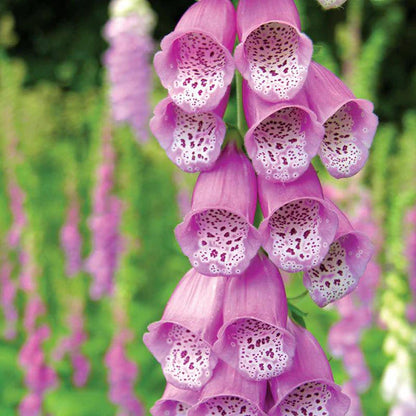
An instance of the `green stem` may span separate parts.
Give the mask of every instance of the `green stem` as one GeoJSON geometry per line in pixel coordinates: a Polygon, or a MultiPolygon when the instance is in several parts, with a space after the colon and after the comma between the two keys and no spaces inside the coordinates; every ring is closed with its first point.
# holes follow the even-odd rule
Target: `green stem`
{"type": "Polygon", "coordinates": [[[299,300],[303,298],[308,294],[308,290],[305,290],[304,292],[299,295],[294,297],[288,298],[288,301],[295,301],[299,300]]]}
{"type": "Polygon", "coordinates": [[[236,88],[237,110],[237,126],[241,136],[244,136],[246,128],[245,118],[243,105],[242,90],[242,78],[241,74],[237,71],[236,72],[236,88]]]}

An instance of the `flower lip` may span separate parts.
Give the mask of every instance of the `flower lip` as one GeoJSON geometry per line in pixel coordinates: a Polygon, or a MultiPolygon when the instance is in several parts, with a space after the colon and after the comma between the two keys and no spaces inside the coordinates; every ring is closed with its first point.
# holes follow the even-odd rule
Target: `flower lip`
{"type": "Polygon", "coordinates": [[[222,119],[228,99],[230,93],[226,93],[219,106],[211,112],[195,113],[186,113],[169,98],[162,100],[156,107],[154,111],[154,116],[150,121],[150,129],[171,160],[181,169],[186,172],[190,172],[205,171],[211,169],[219,156],[226,131],[226,126],[222,119]]]}

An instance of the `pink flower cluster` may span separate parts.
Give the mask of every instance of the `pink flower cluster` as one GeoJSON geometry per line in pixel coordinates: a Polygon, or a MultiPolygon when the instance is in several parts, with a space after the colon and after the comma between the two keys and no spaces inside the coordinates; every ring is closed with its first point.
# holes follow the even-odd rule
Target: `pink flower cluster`
{"type": "Polygon", "coordinates": [[[42,403],[45,392],[57,385],[57,376],[52,367],[48,366],[45,359],[45,355],[42,349],[42,344],[50,335],[50,330],[47,325],[37,326],[36,322],[38,318],[45,313],[46,309],[40,298],[33,294],[29,300],[25,310],[24,323],[25,328],[28,334],[28,337],[19,354],[19,363],[25,372],[25,384],[29,390],[28,394],[24,397],[19,406],[19,412],[20,416],[40,416],[42,412],[42,403]]]}
{"type": "Polygon", "coordinates": [[[408,270],[409,282],[409,286],[411,294],[411,298],[407,310],[407,317],[411,323],[416,323],[416,207],[415,207],[408,211],[405,220],[406,228],[407,232],[406,251],[405,255],[409,263],[408,270]]]}
{"type": "Polygon", "coordinates": [[[169,95],[155,109],[151,129],[170,159],[181,169],[188,172],[201,171],[193,192],[191,208],[174,232],[178,242],[193,267],[182,279],[169,301],[161,320],[150,325],[143,341],[161,364],[168,384],[164,396],[152,409],[152,415],[271,415],[282,416],[307,414],[341,416],[348,411],[349,400],[335,383],[325,354],[309,332],[288,320],[287,299],[279,269],[289,272],[304,272],[303,282],[315,303],[322,307],[343,297],[355,289],[372,255],[373,247],[367,236],[355,230],[340,209],[325,196],[311,160],[317,153],[331,175],[337,178],[351,177],[364,166],[377,124],[372,103],[357,98],[334,74],[311,60],[313,43],[301,32],[299,16],[293,0],[240,0],[237,11],[229,0],[201,0],[189,8],[172,32],[163,39],[154,61],[156,70],[169,95]],[[222,120],[236,67],[243,76],[242,92],[244,111],[249,129],[244,138],[245,155],[239,132],[226,126],[222,120]],[[253,224],[258,202],[264,218],[258,229],[253,224]],[[232,55],[236,33],[240,41],[232,55]]]}
{"type": "Polygon", "coordinates": [[[71,200],[68,208],[66,221],[61,230],[61,244],[66,256],[66,265],[65,267],[67,276],[72,277],[82,270],[82,259],[81,254],[82,242],[82,238],[78,228],[80,217],[80,212],[79,201],[75,198],[71,200]]]}
{"type": "Polygon", "coordinates": [[[126,122],[130,124],[134,131],[138,140],[142,142],[148,140],[148,121],[150,117],[150,95],[152,88],[152,73],[150,63],[150,58],[154,48],[151,32],[153,27],[153,16],[145,1],[112,0],[110,6],[111,18],[105,26],[104,35],[110,46],[104,57],[104,62],[107,68],[110,85],[110,97],[113,119],[117,122],[126,122]],[[131,7],[124,9],[125,3],[131,3],[131,7]]]}
{"type": "MultiPolygon", "coordinates": [[[[334,357],[341,357],[350,379],[344,388],[351,399],[352,405],[348,415],[353,416],[362,415],[359,394],[367,390],[371,382],[371,374],[366,364],[364,355],[359,345],[363,331],[370,327],[374,319],[374,303],[376,291],[381,279],[381,270],[375,255],[370,261],[355,291],[349,296],[339,300],[334,304],[342,317],[329,331],[329,348],[334,357]]],[[[342,203],[346,203],[345,193],[351,198],[358,194],[360,203],[356,208],[353,221],[354,226],[369,236],[372,241],[376,243],[376,255],[380,252],[382,239],[380,228],[374,218],[370,194],[364,189],[353,186],[348,188],[347,192],[340,194],[332,189],[326,191],[342,203]]]]}
{"type": "Polygon", "coordinates": [[[92,252],[86,261],[85,269],[92,275],[94,280],[90,289],[90,294],[93,299],[98,299],[106,295],[111,295],[113,291],[113,285],[114,275],[118,265],[119,257],[121,250],[121,238],[119,234],[119,228],[122,208],[120,200],[115,196],[110,194],[113,187],[114,167],[115,154],[112,145],[110,132],[106,132],[103,137],[102,152],[102,160],[97,171],[97,180],[94,193],[93,210],[89,223],[93,238],[92,246],[92,252]]]}
{"type": "Polygon", "coordinates": [[[145,415],[143,407],[134,395],[134,383],[137,377],[138,370],[136,365],[127,358],[125,350],[126,344],[132,337],[129,331],[123,329],[115,336],[109,349],[105,357],[105,363],[108,370],[108,380],[110,387],[109,398],[111,402],[119,406],[118,416],[141,416],[145,415]]]}
{"type": "Polygon", "coordinates": [[[88,379],[91,366],[89,361],[82,353],[81,348],[87,339],[87,335],[84,329],[84,319],[80,305],[74,304],[71,314],[69,317],[68,322],[71,334],[61,340],[54,352],[54,359],[58,361],[62,360],[66,354],[70,356],[73,369],[73,382],[76,387],[81,387],[85,385],[88,379]]]}

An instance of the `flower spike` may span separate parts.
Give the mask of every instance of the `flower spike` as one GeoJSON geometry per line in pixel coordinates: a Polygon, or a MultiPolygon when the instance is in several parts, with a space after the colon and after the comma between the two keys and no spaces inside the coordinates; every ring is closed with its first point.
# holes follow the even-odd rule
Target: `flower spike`
{"type": "Polygon", "coordinates": [[[368,150],[372,143],[378,123],[378,118],[373,112],[373,105],[369,100],[357,99],[344,83],[330,71],[313,61],[310,66],[308,75],[305,85],[305,91],[308,97],[310,107],[317,114],[318,120],[325,126],[325,135],[319,153],[322,162],[333,177],[338,178],[343,178],[352,176],[362,169],[368,157],[368,150]]]}
{"type": "Polygon", "coordinates": [[[225,278],[221,277],[208,278],[191,269],[178,284],[166,307],[161,320],[148,326],[149,333],[144,334],[144,343],[161,364],[163,372],[168,382],[179,388],[183,388],[198,391],[211,377],[217,362],[217,358],[211,348],[216,339],[217,333],[222,324],[222,306],[225,282],[225,278]]]}
{"type": "Polygon", "coordinates": [[[360,277],[364,274],[367,264],[371,258],[374,250],[373,245],[366,235],[354,230],[347,218],[336,205],[327,199],[327,202],[338,216],[339,224],[339,228],[335,240],[330,246],[328,253],[320,264],[305,272],[303,278],[304,285],[308,290],[313,300],[318,306],[322,307],[345,296],[354,290],[358,284],[360,277]]]}
{"type": "Polygon", "coordinates": [[[248,87],[247,82],[243,81],[243,90],[244,108],[249,130],[245,136],[245,146],[255,169],[258,174],[273,182],[289,182],[297,179],[307,170],[313,157],[317,154],[324,135],[324,129],[308,106],[305,94],[300,91],[293,100],[274,104],[264,101],[248,87]]]}
{"type": "Polygon", "coordinates": [[[161,43],[161,51],[155,55],[154,64],[163,86],[167,88],[174,103],[187,112],[208,111],[215,109],[219,104],[232,80],[235,68],[233,58],[231,54],[236,34],[235,23],[235,10],[230,0],[201,0],[191,6],[183,16],[172,33],[166,36],[161,43]]]}
{"type": "Polygon", "coordinates": [[[258,176],[259,196],[260,204],[265,218],[259,228],[263,246],[268,253],[272,262],[278,267],[286,271],[295,272],[309,269],[318,265],[324,258],[335,236],[338,226],[338,220],[336,214],[324,199],[321,186],[317,175],[312,165],[297,181],[286,184],[282,183],[272,183],[258,176]]]}
{"type": "Polygon", "coordinates": [[[222,100],[219,106],[212,111],[193,113],[187,113],[178,106],[169,98],[162,100],[156,107],[154,111],[154,116],[150,122],[150,128],[162,147],[163,147],[171,161],[184,171],[192,173],[211,169],[215,162],[219,156],[226,131],[226,127],[222,117],[225,111],[229,96],[229,90],[222,100]]]}
{"type": "Polygon", "coordinates": [[[334,382],[330,366],[325,354],[319,344],[309,331],[296,325],[289,320],[288,328],[294,335],[296,339],[296,353],[291,370],[269,381],[275,404],[269,412],[269,416],[315,415],[338,416],[344,416],[348,410],[350,403],[349,399],[334,382]]]}
{"type": "Polygon", "coordinates": [[[265,100],[276,102],[293,98],[300,90],[306,78],[308,68],[312,55],[313,48],[311,40],[305,35],[300,32],[300,21],[297,9],[293,0],[262,0],[260,8],[257,0],[240,0],[237,11],[237,25],[238,35],[241,43],[235,48],[235,59],[237,68],[248,82],[250,87],[265,100]]]}
{"type": "Polygon", "coordinates": [[[236,371],[231,367],[220,361],[211,380],[204,388],[201,393],[200,401],[189,410],[188,416],[233,416],[237,415],[256,416],[267,416],[263,410],[265,401],[267,384],[265,381],[257,382],[251,381],[244,378],[236,371]]]}
{"type": "Polygon", "coordinates": [[[183,222],[176,227],[175,231],[176,237],[184,253],[188,256],[193,267],[205,275],[237,275],[242,273],[248,266],[260,247],[260,240],[258,232],[252,225],[256,208],[257,189],[255,173],[248,159],[236,146],[234,142],[230,142],[224,150],[211,171],[200,173],[193,194],[191,211],[186,215],[183,222]]]}
{"type": "Polygon", "coordinates": [[[241,277],[230,278],[227,282],[224,300],[224,323],[218,334],[218,339],[213,348],[219,357],[246,377],[255,381],[266,380],[279,375],[290,367],[295,348],[294,337],[286,330],[287,314],[287,301],[283,282],[279,272],[264,254],[259,254],[252,261],[249,267],[241,277]]]}
{"type": "Polygon", "coordinates": [[[150,410],[151,416],[183,416],[187,415],[188,410],[198,401],[200,395],[197,391],[178,389],[172,385],[168,383],[161,399],[156,402],[154,406],[150,410]]]}

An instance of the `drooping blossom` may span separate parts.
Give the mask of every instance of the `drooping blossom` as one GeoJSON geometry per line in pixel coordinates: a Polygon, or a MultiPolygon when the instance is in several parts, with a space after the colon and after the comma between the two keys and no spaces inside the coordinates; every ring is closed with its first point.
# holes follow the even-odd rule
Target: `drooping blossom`
{"type": "Polygon", "coordinates": [[[0,266],[0,305],[3,311],[4,319],[4,326],[3,335],[5,339],[10,340],[15,338],[17,334],[17,328],[18,312],[14,303],[17,290],[17,286],[15,282],[12,278],[12,266],[10,262],[4,258],[0,266]]]}
{"type": "Polygon", "coordinates": [[[65,223],[61,230],[61,244],[65,254],[65,262],[66,260],[65,268],[67,276],[72,277],[82,270],[82,259],[81,254],[82,242],[82,238],[78,228],[80,219],[80,212],[79,201],[74,197],[70,202],[68,209],[65,223]]]}
{"type": "Polygon", "coordinates": [[[221,359],[241,373],[245,377],[256,381],[267,380],[281,374],[290,368],[295,348],[294,337],[286,330],[287,316],[287,303],[284,285],[278,270],[268,259],[265,255],[261,254],[255,257],[243,275],[228,279],[225,291],[223,310],[224,323],[218,334],[218,340],[214,346],[214,350],[221,359]]]}
{"type": "Polygon", "coordinates": [[[117,122],[126,122],[130,124],[134,131],[138,140],[142,142],[148,139],[148,121],[150,117],[150,96],[152,89],[152,73],[150,63],[151,57],[154,47],[151,34],[154,24],[154,16],[146,0],[113,0],[110,4],[110,19],[105,26],[104,35],[111,46],[104,56],[104,62],[107,68],[110,85],[110,99],[113,119],[117,122]]]}
{"type": "Polygon", "coordinates": [[[259,199],[264,219],[259,228],[262,240],[262,245],[269,255],[272,262],[278,267],[286,271],[295,272],[309,269],[318,265],[324,259],[335,236],[338,226],[338,220],[336,214],[324,199],[320,182],[314,169],[311,165],[305,174],[295,181],[288,183],[273,183],[260,176],[258,177],[259,199]]]}
{"type": "Polygon", "coordinates": [[[195,404],[196,404],[200,396],[200,393],[192,390],[179,389],[168,383],[167,384],[163,395],[150,410],[150,413],[154,416],[185,416],[190,408],[195,404]]]}
{"type": "Polygon", "coordinates": [[[273,182],[288,182],[296,180],[307,170],[313,157],[317,154],[324,135],[324,130],[322,126],[317,120],[316,115],[310,110],[304,93],[298,93],[295,98],[290,101],[284,101],[276,103],[271,103],[263,100],[248,87],[247,82],[243,81],[243,99],[245,114],[249,129],[245,137],[245,146],[250,157],[257,174],[273,182]]]}
{"type": "Polygon", "coordinates": [[[347,0],[318,0],[319,4],[325,9],[328,9],[337,8],[343,5],[346,1],[347,0]]]}
{"type": "Polygon", "coordinates": [[[92,251],[85,264],[86,270],[93,276],[93,280],[90,290],[91,297],[96,300],[106,295],[111,295],[113,292],[113,285],[114,275],[117,268],[122,244],[119,230],[122,208],[121,201],[111,193],[113,187],[115,156],[111,141],[111,136],[107,130],[103,137],[102,156],[102,160],[97,170],[97,180],[94,191],[93,199],[93,211],[89,220],[89,224],[92,234],[92,251]]]}
{"type": "Polygon", "coordinates": [[[85,385],[88,379],[91,365],[87,357],[82,353],[81,349],[87,338],[87,334],[84,328],[84,318],[81,305],[80,305],[75,302],[71,306],[71,313],[68,319],[68,325],[70,330],[70,334],[62,339],[60,341],[54,352],[54,359],[58,361],[62,360],[66,354],[69,356],[73,369],[73,374],[72,378],[73,382],[76,387],[81,387],[85,385]]]}
{"type": "Polygon", "coordinates": [[[256,208],[257,189],[255,173],[247,157],[231,142],[224,150],[214,167],[211,171],[201,173],[195,185],[192,200],[192,209],[185,217],[183,222],[176,227],[175,232],[176,237],[183,251],[188,257],[193,267],[201,273],[208,275],[237,275],[242,273],[248,266],[251,260],[257,252],[260,246],[258,231],[252,226],[256,208]]]}
{"type": "Polygon", "coordinates": [[[164,37],[161,43],[161,51],[155,55],[154,63],[156,71],[164,87],[168,89],[169,95],[174,103],[186,112],[207,112],[215,109],[225,95],[234,75],[234,61],[231,54],[234,44],[236,34],[235,25],[235,10],[230,0],[200,0],[187,10],[178,23],[173,32],[164,37]]]}
{"type": "Polygon", "coordinates": [[[275,404],[269,412],[269,416],[288,416],[306,414],[336,416],[344,416],[348,410],[351,400],[341,392],[341,388],[335,384],[329,363],[324,352],[316,340],[309,331],[289,321],[288,328],[296,338],[296,350],[292,368],[278,377],[270,380],[270,387],[275,404]]]}
{"type": "Polygon", "coordinates": [[[26,386],[29,390],[27,394],[22,400],[19,406],[20,416],[39,416],[41,412],[43,397],[47,390],[54,388],[57,384],[57,376],[54,370],[46,362],[45,356],[42,347],[43,342],[50,336],[50,330],[47,325],[43,325],[31,330],[28,337],[19,354],[19,364],[23,369],[25,374],[24,381],[26,386]]]}
{"type": "Polygon", "coordinates": [[[358,394],[353,381],[349,381],[343,385],[342,388],[344,393],[350,398],[351,402],[351,404],[346,416],[363,416],[363,412],[360,399],[359,394],[358,394]]]}
{"type": "Polygon", "coordinates": [[[190,173],[209,170],[215,163],[219,156],[226,131],[225,123],[222,119],[228,102],[229,94],[226,93],[218,106],[211,111],[204,111],[193,113],[189,113],[183,110],[177,105],[169,97],[163,100],[155,107],[154,116],[150,122],[150,126],[151,130],[170,159],[174,163],[182,170],[190,173]]]}
{"type": "Polygon", "coordinates": [[[211,380],[206,384],[201,393],[198,403],[189,409],[187,416],[208,416],[212,415],[231,416],[239,415],[254,416],[266,416],[265,409],[265,405],[267,381],[253,381],[241,376],[241,374],[231,367],[220,361],[211,380]]]}
{"type": "Polygon", "coordinates": [[[303,280],[305,286],[308,290],[313,300],[318,306],[322,307],[345,296],[355,289],[361,276],[364,274],[366,267],[374,251],[373,245],[366,235],[354,230],[347,218],[330,200],[326,200],[338,216],[339,226],[334,242],[330,245],[329,250],[322,262],[304,273],[303,280]]]}
{"type": "Polygon", "coordinates": [[[213,375],[218,359],[212,348],[217,336],[218,331],[222,324],[222,307],[224,295],[225,283],[225,277],[209,277],[202,275],[192,268],[182,279],[176,288],[166,307],[161,320],[148,326],[149,332],[145,334],[143,339],[146,346],[160,363],[167,382],[178,388],[188,389],[197,391],[201,389],[213,375]]]}
{"type": "Polygon", "coordinates": [[[238,36],[241,43],[236,48],[234,53],[237,68],[248,82],[250,88],[265,100],[275,102],[292,98],[300,91],[307,76],[308,68],[312,55],[313,48],[311,40],[301,32],[299,15],[294,0],[262,0],[260,8],[257,0],[239,0],[237,12],[237,24],[238,36]]]}
{"type": "Polygon", "coordinates": [[[142,405],[135,395],[134,390],[134,384],[137,377],[138,371],[136,364],[127,357],[125,349],[128,341],[132,338],[132,334],[123,328],[113,339],[112,343],[105,356],[105,364],[108,370],[109,396],[110,401],[118,406],[118,416],[144,416],[144,410],[142,405]]]}
{"type": "Polygon", "coordinates": [[[316,113],[318,120],[325,126],[325,135],[320,148],[319,154],[322,162],[330,174],[336,178],[343,178],[353,176],[362,169],[368,157],[368,150],[372,143],[378,123],[378,118],[373,112],[373,104],[369,101],[362,99],[357,99],[347,86],[329,70],[313,61],[309,69],[304,89],[307,95],[311,109],[316,113]]]}

